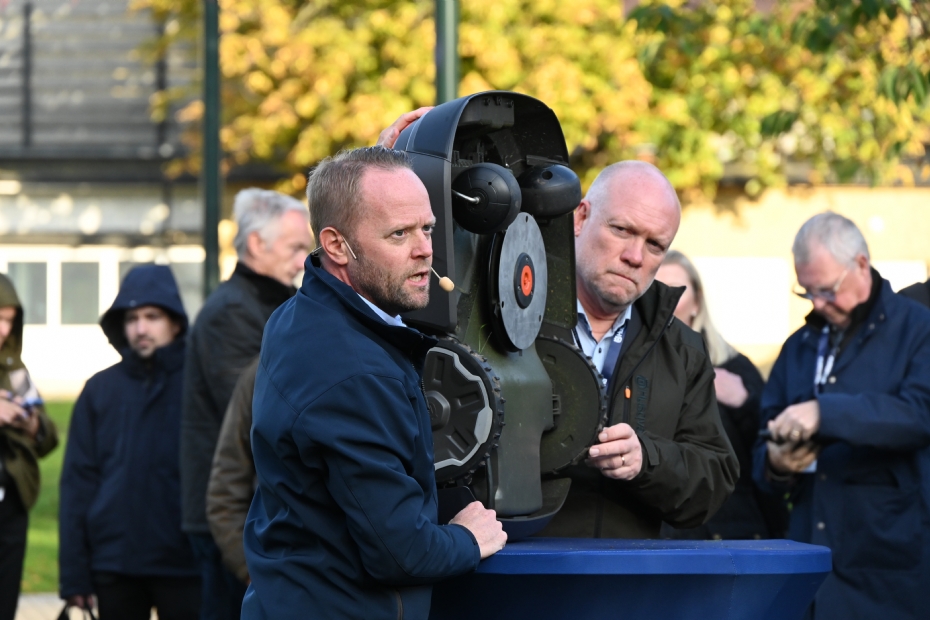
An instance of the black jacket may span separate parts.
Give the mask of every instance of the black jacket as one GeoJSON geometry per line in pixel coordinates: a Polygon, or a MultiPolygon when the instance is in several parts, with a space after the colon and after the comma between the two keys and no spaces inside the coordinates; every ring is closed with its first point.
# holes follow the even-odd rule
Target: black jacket
{"type": "Polygon", "coordinates": [[[565,504],[541,536],[625,538],[658,538],[663,520],[677,527],[694,527],[706,521],[718,509],[733,490],[739,475],[739,464],[722,425],[715,397],[713,368],[708,359],[701,336],[673,317],[674,310],[684,288],[672,289],[657,280],[633,305],[632,317],[611,382],[609,426],[625,422],[635,429],[643,448],[643,470],[631,481],[610,480],[597,470],[581,464],[567,470],[573,484],[565,504]]]}
{"type": "Polygon", "coordinates": [[[59,545],[60,593],[63,597],[93,592],[92,571],[104,571],[130,575],[193,576],[198,574],[188,540],[181,531],[180,494],[178,464],[182,369],[184,350],[183,334],[144,361],[127,347],[123,329],[123,314],[130,308],[155,304],[173,313],[183,328],[187,322],[174,279],[167,266],[139,266],[128,274],[113,305],[100,321],[105,333],[123,357],[122,361],[100,372],[89,379],[77,401],[72,414],[60,486],[59,545]]]}
{"type": "Polygon", "coordinates": [[[930,306],[930,279],[922,283],[916,283],[908,286],[900,290],[899,294],[903,295],[920,303],[925,306],[930,306]]]}
{"type": "Polygon", "coordinates": [[[457,525],[438,525],[431,427],[420,375],[425,354],[436,341],[406,327],[386,325],[350,287],[313,264],[310,256],[300,292],[277,311],[269,321],[255,385],[252,434],[252,447],[259,484],[245,525],[244,544],[251,584],[242,605],[243,620],[296,618],[423,619],[428,617],[432,582],[476,569],[481,551],[468,529],[457,525]]]}
{"type": "Polygon", "coordinates": [[[259,353],[265,324],[273,311],[294,294],[294,289],[268,277],[257,274],[240,262],[230,279],[219,286],[204,304],[190,333],[184,368],[184,384],[181,441],[182,526],[187,533],[209,534],[206,512],[206,497],[212,461],[224,415],[241,372],[259,353]]]}
{"type": "Polygon", "coordinates": [[[788,522],[786,503],[782,497],[761,492],[752,481],[752,452],[758,436],[761,396],[765,382],[758,370],[746,356],[738,353],[720,366],[740,377],[749,395],[741,407],[732,407],[718,403],[722,422],[740,465],[740,476],[733,493],[706,523],[696,528],[676,529],[666,525],[663,529],[663,537],[675,539],[750,539],[783,538],[787,531],[788,522]]]}

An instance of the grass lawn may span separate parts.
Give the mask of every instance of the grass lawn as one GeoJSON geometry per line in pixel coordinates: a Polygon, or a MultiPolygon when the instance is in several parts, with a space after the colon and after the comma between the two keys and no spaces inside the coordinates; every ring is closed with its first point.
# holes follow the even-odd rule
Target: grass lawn
{"type": "Polygon", "coordinates": [[[46,410],[58,427],[60,444],[52,453],[40,461],[41,479],[41,491],[36,505],[30,513],[28,540],[22,586],[23,592],[58,592],[58,528],[59,482],[64,453],[64,446],[73,405],[71,401],[46,403],[46,410]]]}

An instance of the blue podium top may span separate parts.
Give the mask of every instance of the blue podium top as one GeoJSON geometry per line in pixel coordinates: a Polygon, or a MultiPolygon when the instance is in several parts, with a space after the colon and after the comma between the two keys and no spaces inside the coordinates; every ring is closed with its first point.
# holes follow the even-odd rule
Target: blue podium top
{"type": "Polygon", "coordinates": [[[476,573],[492,575],[693,575],[764,575],[810,573],[828,573],[831,569],[831,553],[829,548],[784,540],[734,541],[697,541],[531,538],[509,544],[500,552],[480,563],[476,573]]]}
{"type": "Polygon", "coordinates": [[[477,571],[434,585],[430,620],[454,620],[532,618],[536,620],[563,620],[570,618],[628,619],[634,617],[682,620],[783,620],[800,619],[832,567],[830,549],[786,540],[735,541],[695,541],[531,538],[508,544],[501,552],[481,562],[477,571]]]}

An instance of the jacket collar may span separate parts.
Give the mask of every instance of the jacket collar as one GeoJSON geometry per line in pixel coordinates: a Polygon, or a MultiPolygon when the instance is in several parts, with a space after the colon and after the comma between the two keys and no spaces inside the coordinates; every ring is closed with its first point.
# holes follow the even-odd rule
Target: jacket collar
{"type": "MultiPolygon", "coordinates": [[[[870,294],[867,300],[861,303],[854,308],[850,315],[851,321],[850,325],[846,328],[850,334],[857,329],[860,325],[870,319],[883,292],[884,285],[887,284],[890,291],[890,285],[885,281],[874,267],[870,268],[872,280],[870,294]]],[[[825,318],[817,312],[812,310],[805,318],[805,323],[816,330],[821,330],[827,323],[825,318]]]]}
{"type": "Polygon", "coordinates": [[[120,350],[123,362],[131,375],[141,377],[152,375],[162,371],[170,373],[181,368],[184,362],[185,342],[184,337],[179,335],[173,342],[156,350],[150,358],[144,359],[139,356],[128,346],[120,350]]]}
{"type": "Polygon", "coordinates": [[[332,293],[341,306],[360,322],[399,349],[418,359],[425,355],[427,351],[437,343],[436,339],[425,335],[410,327],[388,325],[368,306],[355,290],[323,269],[317,251],[310,254],[305,264],[305,273],[301,290],[311,298],[315,296],[309,291],[317,286],[321,286],[332,293]]]}
{"type": "MultiPolygon", "coordinates": [[[[890,281],[884,280],[876,270],[872,268],[873,283],[869,299],[858,306],[853,310],[853,321],[846,331],[840,346],[840,353],[834,366],[835,372],[840,370],[856,356],[847,354],[847,350],[852,349],[859,346],[874,333],[876,329],[888,319],[889,309],[889,303],[896,295],[891,287],[890,281]]],[[[806,323],[800,332],[802,345],[816,350],[818,343],[818,335],[826,323],[822,317],[812,312],[805,318],[806,323]]]]}
{"type": "Polygon", "coordinates": [[[258,298],[263,302],[272,304],[276,307],[282,304],[295,294],[296,290],[293,286],[285,285],[273,278],[263,275],[257,273],[242,262],[238,262],[234,270],[233,275],[247,282],[253,286],[258,298]]]}
{"type": "Polygon", "coordinates": [[[670,287],[660,281],[656,280],[634,304],[640,315],[645,330],[650,333],[663,330],[667,323],[671,322],[674,317],[674,312],[681,296],[685,292],[685,287],[670,287]]]}
{"type": "Polygon", "coordinates": [[[615,370],[615,377],[620,378],[611,384],[612,393],[619,389],[660,338],[666,329],[674,319],[674,311],[680,298],[684,291],[684,287],[670,287],[659,281],[654,281],[639,299],[634,302],[632,315],[621,350],[621,358],[615,370]]]}

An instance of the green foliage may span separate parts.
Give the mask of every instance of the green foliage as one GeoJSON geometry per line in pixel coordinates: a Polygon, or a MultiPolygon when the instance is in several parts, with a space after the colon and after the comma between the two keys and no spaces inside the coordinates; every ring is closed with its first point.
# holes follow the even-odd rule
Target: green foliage
{"type": "Polygon", "coordinates": [[[46,404],[46,410],[58,428],[60,443],[56,449],[40,461],[41,488],[37,503],[30,513],[27,549],[24,567],[22,587],[24,592],[58,592],[58,527],[59,483],[68,429],[73,403],[50,402],[46,404]]]}
{"type": "MultiPolygon", "coordinates": [[[[553,108],[561,121],[575,169],[587,184],[609,162],[636,157],[656,162],[679,190],[712,196],[725,173],[747,178],[750,191],[785,184],[788,166],[801,162],[809,172],[809,181],[913,182],[900,159],[922,157],[930,136],[930,55],[928,3],[903,0],[816,0],[812,3],[780,2],[771,13],[759,13],[751,0],[724,0],[696,3],[648,0],[626,17],[618,0],[472,0],[460,3],[461,95],[488,89],[514,90],[535,96],[553,108]]],[[[291,175],[278,189],[300,192],[305,169],[338,149],[374,143],[380,131],[402,112],[434,101],[433,1],[345,0],[220,0],[224,120],[221,137],[229,166],[256,161],[276,163],[291,175]]],[[[136,0],[166,25],[160,45],[191,38],[197,29],[198,0],[136,0]]],[[[197,100],[179,114],[195,130],[203,109],[197,100]]],[[[188,134],[194,155],[177,165],[197,170],[197,133],[188,134]]]]}

